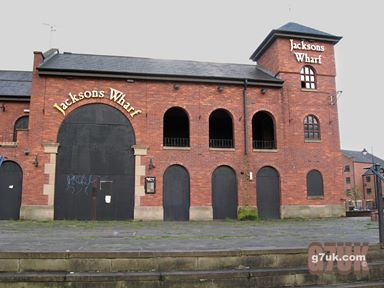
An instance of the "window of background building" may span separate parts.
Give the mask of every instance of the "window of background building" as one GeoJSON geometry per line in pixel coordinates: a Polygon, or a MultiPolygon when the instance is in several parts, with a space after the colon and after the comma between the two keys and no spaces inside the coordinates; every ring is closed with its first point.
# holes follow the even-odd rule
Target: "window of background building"
{"type": "Polygon", "coordinates": [[[310,66],[304,66],[301,70],[300,74],[301,84],[301,88],[310,89],[316,89],[316,77],[314,69],[310,66]]]}
{"type": "Polygon", "coordinates": [[[347,189],[346,192],[347,195],[350,195],[351,193],[351,189],[347,189]]]}
{"type": "Polygon", "coordinates": [[[351,178],[350,177],[346,177],[346,184],[350,184],[351,182],[351,178]]]}
{"type": "Polygon", "coordinates": [[[371,180],[370,176],[366,176],[366,182],[370,182],[371,180]]]}
{"type": "Polygon", "coordinates": [[[372,189],[371,188],[367,188],[367,194],[368,194],[372,193],[372,189]]]}
{"type": "Polygon", "coordinates": [[[344,169],[344,172],[350,172],[350,166],[348,165],[346,165],[344,169]]]}
{"type": "Polygon", "coordinates": [[[307,115],[304,120],[304,138],[307,140],[320,140],[320,126],[319,121],[316,116],[312,115],[307,115]]]}

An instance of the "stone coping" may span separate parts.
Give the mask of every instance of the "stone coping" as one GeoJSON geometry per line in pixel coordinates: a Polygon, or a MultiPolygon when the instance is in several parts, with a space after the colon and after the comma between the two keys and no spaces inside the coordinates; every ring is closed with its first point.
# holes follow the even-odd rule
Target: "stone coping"
{"type": "MultiPolygon", "coordinates": [[[[183,251],[128,251],[122,252],[118,251],[114,252],[42,252],[19,251],[15,252],[0,251],[0,259],[12,259],[16,258],[37,259],[50,259],[54,258],[59,259],[84,258],[101,258],[105,259],[124,258],[143,258],[166,257],[220,257],[264,255],[271,254],[275,255],[284,254],[305,254],[309,251],[307,247],[305,248],[296,248],[274,249],[267,248],[265,249],[250,249],[222,250],[183,251]]],[[[369,245],[368,254],[375,252],[380,252],[384,253],[384,249],[380,249],[380,244],[369,245]]]]}

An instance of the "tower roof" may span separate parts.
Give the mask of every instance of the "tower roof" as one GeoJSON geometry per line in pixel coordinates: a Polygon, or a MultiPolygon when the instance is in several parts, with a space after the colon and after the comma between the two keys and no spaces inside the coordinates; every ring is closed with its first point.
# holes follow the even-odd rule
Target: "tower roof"
{"type": "Polygon", "coordinates": [[[338,43],[342,38],[342,37],[331,34],[321,31],[299,24],[292,22],[290,22],[277,29],[272,30],[255,51],[251,56],[250,59],[256,62],[269,46],[273,43],[276,38],[280,37],[285,38],[289,38],[293,37],[297,38],[327,42],[334,44],[338,43]]]}

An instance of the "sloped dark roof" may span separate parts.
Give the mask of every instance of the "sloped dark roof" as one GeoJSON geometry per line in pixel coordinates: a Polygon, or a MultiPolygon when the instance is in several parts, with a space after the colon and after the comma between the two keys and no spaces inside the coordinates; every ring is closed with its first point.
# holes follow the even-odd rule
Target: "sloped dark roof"
{"type": "Polygon", "coordinates": [[[305,34],[315,36],[319,36],[332,38],[332,39],[336,38],[340,38],[340,37],[321,31],[316,29],[299,24],[292,22],[290,22],[286,24],[277,29],[277,31],[284,31],[292,33],[303,34],[305,34]]]}
{"type": "Polygon", "coordinates": [[[241,84],[246,78],[250,85],[260,85],[281,87],[283,82],[266,71],[256,65],[232,64],[177,60],[167,60],[147,58],[116,56],[95,55],[64,53],[56,53],[49,57],[39,65],[38,70],[40,75],[45,75],[49,74],[58,75],[113,77],[135,79],[172,80],[202,82],[232,82],[235,84],[241,84]]]}
{"type": "MultiPolygon", "coordinates": [[[[341,151],[343,154],[345,156],[352,159],[354,162],[363,163],[372,164],[372,154],[368,153],[365,155],[360,151],[345,150],[341,150],[341,151]]],[[[374,163],[377,163],[384,167],[384,160],[378,157],[374,156],[373,155],[373,159],[374,163]]]]}
{"type": "Polygon", "coordinates": [[[289,38],[292,37],[311,40],[317,40],[327,42],[334,44],[338,43],[342,38],[342,37],[334,35],[324,32],[299,24],[292,22],[290,22],[277,29],[272,30],[255,51],[250,57],[251,61],[252,60],[256,62],[263,53],[273,42],[277,37],[289,38]]]}
{"type": "Polygon", "coordinates": [[[32,79],[32,72],[26,71],[0,71],[0,100],[19,101],[29,101],[31,93],[32,79]]]}

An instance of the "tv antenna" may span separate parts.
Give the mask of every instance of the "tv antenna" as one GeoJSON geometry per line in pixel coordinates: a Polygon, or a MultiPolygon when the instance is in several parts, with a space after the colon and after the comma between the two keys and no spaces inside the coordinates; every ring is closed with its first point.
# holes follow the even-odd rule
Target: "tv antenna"
{"type": "Polygon", "coordinates": [[[49,48],[52,48],[52,46],[53,32],[57,31],[56,30],[56,27],[52,24],[46,23],[42,23],[42,25],[48,26],[50,28],[49,37],[49,48]]]}

